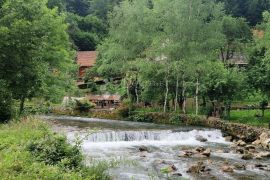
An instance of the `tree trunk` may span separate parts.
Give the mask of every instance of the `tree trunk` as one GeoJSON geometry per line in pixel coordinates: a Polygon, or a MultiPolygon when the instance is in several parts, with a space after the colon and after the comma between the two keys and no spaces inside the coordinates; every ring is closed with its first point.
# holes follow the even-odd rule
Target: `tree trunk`
{"type": "Polygon", "coordinates": [[[168,91],[169,91],[168,84],[168,80],[166,76],[166,90],[164,104],[164,113],[166,113],[167,105],[168,91]]]}
{"type": "Polygon", "coordinates": [[[136,96],[136,103],[139,104],[139,100],[138,89],[138,83],[136,79],[136,82],[135,92],[136,96]]]}
{"type": "Polygon", "coordinates": [[[19,115],[21,115],[24,109],[25,98],[24,94],[20,99],[20,106],[19,115]]]}
{"type": "Polygon", "coordinates": [[[185,90],[186,92],[185,82],[183,79],[183,86],[182,93],[183,101],[182,110],[185,115],[186,113],[186,100],[185,93],[186,93],[185,90]]]}
{"type": "Polygon", "coordinates": [[[196,103],[196,115],[198,115],[199,106],[198,101],[199,87],[199,81],[197,77],[196,90],[196,95],[195,99],[196,103]]]}
{"type": "Polygon", "coordinates": [[[176,89],[175,96],[175,103],[174,101],[175,108],[174,106],[175,109],[175,113],[177,110],[178,98],[178,94],[179,80],[177,75],[176,89]]]}

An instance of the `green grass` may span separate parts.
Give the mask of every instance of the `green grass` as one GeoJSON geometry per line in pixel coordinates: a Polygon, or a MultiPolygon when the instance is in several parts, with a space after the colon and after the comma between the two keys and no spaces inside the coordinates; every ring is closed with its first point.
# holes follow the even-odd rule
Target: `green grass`
{"type": "Polygon", "coordinates": [[[254,116],[257,114],[261,114],[261,111],[259,110],[234,110],[230,112],[232,113],[231,114],[230,121],[233,122],[241,123],[250,125],[255,126],[264,127],[268,127],[268,123],[270,122],[270,110],[266,110],[265,112],[265,116],[262,118],[258,118],[254,116]]]}
{"type": "MultiPolygon", "coordinates": [[[[26,118],[18,122],[11,122],[8,124],[0,125],[0,179],[20,179],[24,180],[37,179],[46,179],[50,180],[65,179],[75,179],[106,180],[111,178],[106,174],[107,167],[106,163],[98,163],[90,167],[87,167],[83,164],[73,169],[66,168],[63,164],[68,163],[70,157],[65,158],[54,164],[48,164],[46,161],[38,159],[36,155],[29,150],[28,146],[32,143],[47,142],[45,137],[52,139],[56,139],[60,136],[51,132],[47,124],[33,118],[26,118]]],[[[39,143],[39,151],[43,153],[42,155],[44,158],[44,153],[50,151],[48,155],[53,155],[54,152],[60,152],[51,149],[55,149],[55,145],[51,144],[44,148],[45,144],[39,143]]],[[[70,145],[65,140],[61,140],[56,143],[62,142],[63,144],[59,146],[66,148],[64,150],[73,147],[70,145]]]]}

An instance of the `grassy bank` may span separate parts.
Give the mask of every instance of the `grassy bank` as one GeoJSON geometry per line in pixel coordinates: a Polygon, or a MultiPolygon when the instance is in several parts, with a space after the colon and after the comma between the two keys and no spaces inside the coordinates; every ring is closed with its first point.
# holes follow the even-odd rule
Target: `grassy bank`
{"type": "Polygon", "coordinates": [[[8,124],[0,125],[0,179],[79,179],[102,180],[110,179],[107,173],[107,165],[103,163],[97,163],[91,167],[86,167],[83,163],[83,157],[79,145],[71,146],[67,141],[65,137],[57,135],[51,132],[47,124],[33,118],[26,118],[18,122],[11,122],[8,124]]]}
{"type": "Polygon", "coordinates": [[[231,111],[231,113],[230,122],[234,122],[251,125],[254,126],[264,127],[268,127],[268,125],[270,121],[270,110],[266,110],[265,112],[265,116],[260,118],[254,116],[257,114],[262,112],[258,111],[259,110],[233,110],[235,111],[231,111]]]}

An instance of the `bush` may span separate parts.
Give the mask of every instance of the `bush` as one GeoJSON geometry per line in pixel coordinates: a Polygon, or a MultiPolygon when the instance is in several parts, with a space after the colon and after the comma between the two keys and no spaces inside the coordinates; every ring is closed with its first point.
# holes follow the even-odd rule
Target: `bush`
{"type": "Polygon", "coordinates": [[[12,112],[12,99],[11,94],[8,89],[4,81],[0,80],[0,122],[5,122],[11,118],[12,112]]]}
{"type": "Polygon", "coordinates": [[[95,104],[92,103],[85,99],[83,100],[76,100],[76,103],[75,110],[77,110],[81,112],[89,112],[90,109],[95,107],[95,104]]]}
{"type": "Polygon", "coordinates": [[[46,135],[44,138],[38,141],[34,141],[32,142],[27,146],[27,150],[31,152],[31,154],[35,156],[37,160],[49,165],[59,165],[65,167],[63,168],[74,169],[79,168],[82,164],[82,162],[83,158],[79,147],[70,145],[65,137],[56,135],[46,135]]]}
{"type": "Polygon", "coordinates": [[[153,122],[153,118],[152,117],[149,113],[141,112],[131,112],[134,114],[130,116],[129,119],[130,121],[141,122],[153,122]]]}
{"type": "Polygon", "coordinates": [[[0,175],[1,179],[72,179],[81,180],[85,179],[92,180],[107,180],[111,179],[107,171],[111,164],[104,162],[89,162],[89,166],[84,165],[82,159],[83,158],[78,145],[74,147],[75,146],[69,144],[64,137],[53,134],[48,127],[48,125],[42,121],[37,120],[33,118],[26,117],[18,121],[12,121],[6,124],[0,124],[0,154],[1,160],[0,167],[0,175]]]}

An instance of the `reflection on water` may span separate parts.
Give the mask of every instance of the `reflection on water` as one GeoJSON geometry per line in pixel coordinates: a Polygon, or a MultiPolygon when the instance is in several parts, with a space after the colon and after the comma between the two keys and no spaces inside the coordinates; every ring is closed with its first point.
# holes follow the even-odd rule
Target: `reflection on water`
{"type": "Polygon", "coordinates": [[[171,179],[179,179],[177,172],[180,173],[186,178],[197,179],[269,179],[270,173],[254,168],[254,164],[259,163],[269,164],[270,160],[262,160],[259,162],[254,160],[248,161],[242,160],[240,155],[233,153],[224,153],[219,150],[225,149],[229,150],[230,143],[226,143],[219,130],[194,127],[179,127],[163,125],[158,125],[147,123],[141,123],[121,121],[105,120],[85,118],[63,117],[50,117],[54,130],[66,134],[70,142],[77,136],[84,139],[82,146],[87,159],[107,160],[116,159],[126,160],[137,164],[124,163],[118,167],[109,170],[113,177],[118,180],[135,179],[141,180],[148,179],[167,179],[165,175],[161,173],[161,170],[173,164],[177,169],[171,179]],[[198,157],[186,158],[177,156],[186,150],[194,150],[197,146],[201,146],[212,149],[211,158],[198,157]],[[212,170],[209,174],[196,177],[186,173],[187,170],[190,166],[198,161],[202,161],[212,170]],[[224,173],[219,169],[225,162],[232,165],[236,163],[240,163],[246,165],[246,170],[237,170],[233,173],[224,173]],[[203,143],[195,139],[199,136],[209,140],[203,143]],[[147,151],[142,152],[138,149],[143,146],[147,151]]]}

